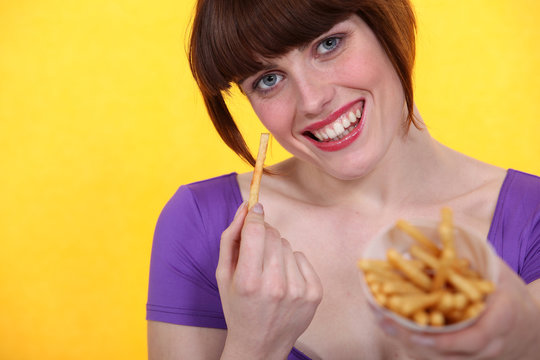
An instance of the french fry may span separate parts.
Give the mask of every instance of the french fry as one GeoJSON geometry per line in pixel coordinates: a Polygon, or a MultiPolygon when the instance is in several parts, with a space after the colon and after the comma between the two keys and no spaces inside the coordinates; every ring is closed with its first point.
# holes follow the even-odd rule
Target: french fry
{"type": "Polygon", "coordinates": [[[439,262],[439,266],[436,270],[435,276],[432,282],[431,289],[432,291],[436,291],[441,289],[444,285],[448,277],[449,272],[450,268],[450,260],[448,259],[444,259],[444,258],[439,262]]]}
{"type": "Polygon", "coordinates": [[[381,291],[388,295],[403,294],[419,294],[424,292],[419,288],[413,284],[404,280],[401,281],[397,280],[391,280],[382,284],[381,291]]]}
{"type": "Polygon", "coordinates": [[[453,227],[453,213],[450,207],[449,207],[446,206],[441,209],[441,223],[442,223],[451,227],[453,227]]]}
{"type": "Polygon", "coordinates": [[[404,280],[404,278],[400,275],[396,273],[390,272],[370,272],[366,273],[364,278],[368,284],[375,283],[373,282],[381,283],[399,281],[397,282],[404,280]]]}
{"type": "Polygon", "coordinates": [[[425,326],[429,324],[429,316],[427,312],[423,310],[422,310],[415,312],[412,318],[416,323],[422,326],[425,326]]]}
{"type": "Polygon", "coordinates": [[[443,245],[442,253],[442,257],[445,257],[451,260],[455,259],[456,255],[454,240],[453,228],[449,225],[442,223],[438,229],[440,238],[443,245]]]}
{"type": "Polygon", "coordinates": [[[374,296],[375,300],[382,306],[384,307],[387,306],[388,301],[388,297],[385,294],[381,293],[375,293],[374,296]]]}
{"type": "Polygon", "coordinates": [[[463,258],[455,258],[452,264],[452,269],[463,276],[468,278],[475,279],[480,279],[481,275],[470,267],[470,264],[468,260],[463,258]]]}
{"type": "Polygon", "coordinates": [[[421,245],[427,249],[430,252],[435,255],[439,255],[440,251],[439,247],[423,234],[415,227],[407,221],[403,220],[398,220],[396,224],[397,228],[405,232],[421,245]]]}
{"type": "Polygon", "coordinates": [[[390,302],[397,312],[407,317],[415,313],[420,310],[424,310],[429,307],[434,306],[439,300],[442,294],[441,292],[433,292],[435,293],[421,294],[403,295],[395,296],[390,299],[390,302]]]}
{"type": "Polygon", "coordinates": [[[484,294],[489,294],[495,291],[495,285],[491,281],[483,279],[471,279],[470,281],[474,284],[477,289],[484,294]]]}
{"type": "Polygon", "coordinates": [[[454,287],[462,292],[469,300],[473,302],[479,302],[482,298],[482,293],[475,287],[474,283],[465,278],[451,270],[450,270],[448,274],[448,280],[454,287]]]}
{"type": "Polygon", "coordinates": [[[269,137],[269,133],[262,133],[260,139],[259,149],[253,173],[252,182],[251,180],[250,190],[248,202],[248,209],[250,209],[258,202],[260,183],[262,177],[264,162],[266,155],[269,137]]]}
{"type": "Polygon", "coordinates": [[[357,261],[357,266],[361,269],[366,272],[373,271],[385,271],[390,270],[392,272],[393,268],[388,262],[384,260],[368,259],[361,259],[357,261]]]}
{"type": "Polygon", "coordinates": [[[429,324],[432,326],[441,326],[445,325],[445,317],[443,313],[439,311],[435,310],[429,313],[429,324]]]}
{"type": "Polygon", "coordinates": [[[453,294],[453,304],[454,308],[458,310],[464,310],[468,303],[468,299],[467,298],[463,293],[459,292],[453,294]]]}
{"type": "Polygon", "coordinates": [[[462,310],[454,309],[444,315],[449,323],[456,323],[467,319],[464,318],[464,313],[462,310]]]}
{"type": "Polygon", "coordinates": [[[423,262],[420,260],[416,259],[412,259],[408,261],[420,270],[425,270],[427,265],[423,262]]]}
{"type": "Polygon", "coordinates": [[[448,291],[444,291],[438,304],[436,308],[442,312],[447,313],[455,309],[455,305],[453,295],[448,291]]]}
{"type": "Polygon", "coordinates": [[[393,249],[389,249],[387,252],[387,257],[389,262],[403,273],[409,280],[422,289],[427,290],[431,287],[431,279],[424,273],[416,267],[403,258],[397,251],[393,249]]]}
{"type": "Polygon", "coordinates": [[[423,249],[420,246],[414,245],[410,247],[409,251],[412,256],[417,259],[423,262],[430,268],[436,270],[439,266],[439,259],[423,249]]]}
{"type": "Polygon", "coordinates": [[[432,290],[435,291],[442,288],[447,279],[451,265],[456,257],[453,229],[453,220],[451,208],[446,207],[441,210],[441,216],[442,220],[438,228],[438,230],[442,245],[441,260],[435,274],[432,285],[432,290]]]}
{"type": "Polygon", "coordinates": [[[464,317],[465,319],[469,319],[477,316],[482,312],[485,307],[485,303],[481,302],[477,302],[472,304],[468,307],[467,308],[464,313],[464,317]]]}
{"type": "Polygon", "coordinates": [[[381,282],[370,282],[372,283],[368,283],[371,290],[373,294],[383,293],[382,289],[383,285],[381,282]]]}

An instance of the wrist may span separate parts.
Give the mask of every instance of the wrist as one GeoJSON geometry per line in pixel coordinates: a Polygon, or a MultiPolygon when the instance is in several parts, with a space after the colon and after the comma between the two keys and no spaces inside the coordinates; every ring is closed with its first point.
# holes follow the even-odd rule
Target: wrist
{"type": "Polygon", "coordinates": [[[224,348],[220,360],[286,360],[290,352],[292,347],[287,347],[273,346],[269,344],[257,345],[251,341],[244,339],[237,341],[233,340],[228,336],[226,340],[224,348]]]}

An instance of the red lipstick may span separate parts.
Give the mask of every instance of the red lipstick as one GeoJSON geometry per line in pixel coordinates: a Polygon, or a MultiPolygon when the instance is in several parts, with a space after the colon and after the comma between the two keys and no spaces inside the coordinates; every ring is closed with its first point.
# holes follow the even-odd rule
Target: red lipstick
{"type": "MultiPolygon", "coordinates": [[[[321,150],[331,152],[340,150],[348,146],[358,138],[361,133],[364,126],[365,110],[365,99],[361,98],[351,102],[343,106],[331,114],[325,119],[310,125],[304,131],[304,136],[315,146],[321,150]],[[362,102],[361,109],[361,115],[354,127],[346,135],[339,139],[321,141],[321,132],[325,133],[324,127],[336,121],[343,115],[349,113],[353,108],[353,113],[358,110],[358,104],[362,102]],[[318,131],[317,136],[314,134],[318,131]]],[[[328,130],[326,134],[330,134],[330,130],[328,130]]],[[[327,135],[331,137],[333,135],[327,135]]]]}

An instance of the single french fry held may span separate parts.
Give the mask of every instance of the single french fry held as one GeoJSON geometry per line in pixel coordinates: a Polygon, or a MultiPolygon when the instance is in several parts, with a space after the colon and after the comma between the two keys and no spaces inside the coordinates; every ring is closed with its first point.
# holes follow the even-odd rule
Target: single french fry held
{"type": "Polygon", "coordinates": [[[264,162],[266,155],[269,137],[269,133],[262,133],[260,139],[259,149],[253,173],[252,182],[251,180],[250,190],[248,202],[248,209],[250,209],[258,202],[260,183],[262,177],[264,162]]]}

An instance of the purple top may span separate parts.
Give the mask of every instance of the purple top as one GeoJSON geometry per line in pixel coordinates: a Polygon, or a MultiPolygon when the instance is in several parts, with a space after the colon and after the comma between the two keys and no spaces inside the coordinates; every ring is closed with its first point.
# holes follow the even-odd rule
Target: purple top
{"type": "MultiPolygon", "coordinates": [[[[178,190],[165,206],[157,222],[151,257],[148,299],[147,306],[147,320],[194,326],[227,329],[223,313],[215,275],[219,253],[220,234],[231,222],[242,200],[235,173],[226,175],[182,186],[178,190]]],[[[488,235],[488,239],[496,251],[527,284],[540,278],[540,177],[509,169],[501,188],[493,219],[488,235]]],[[[291,360],[310,360],[294,347],[287,359],[291,360]]]]}

